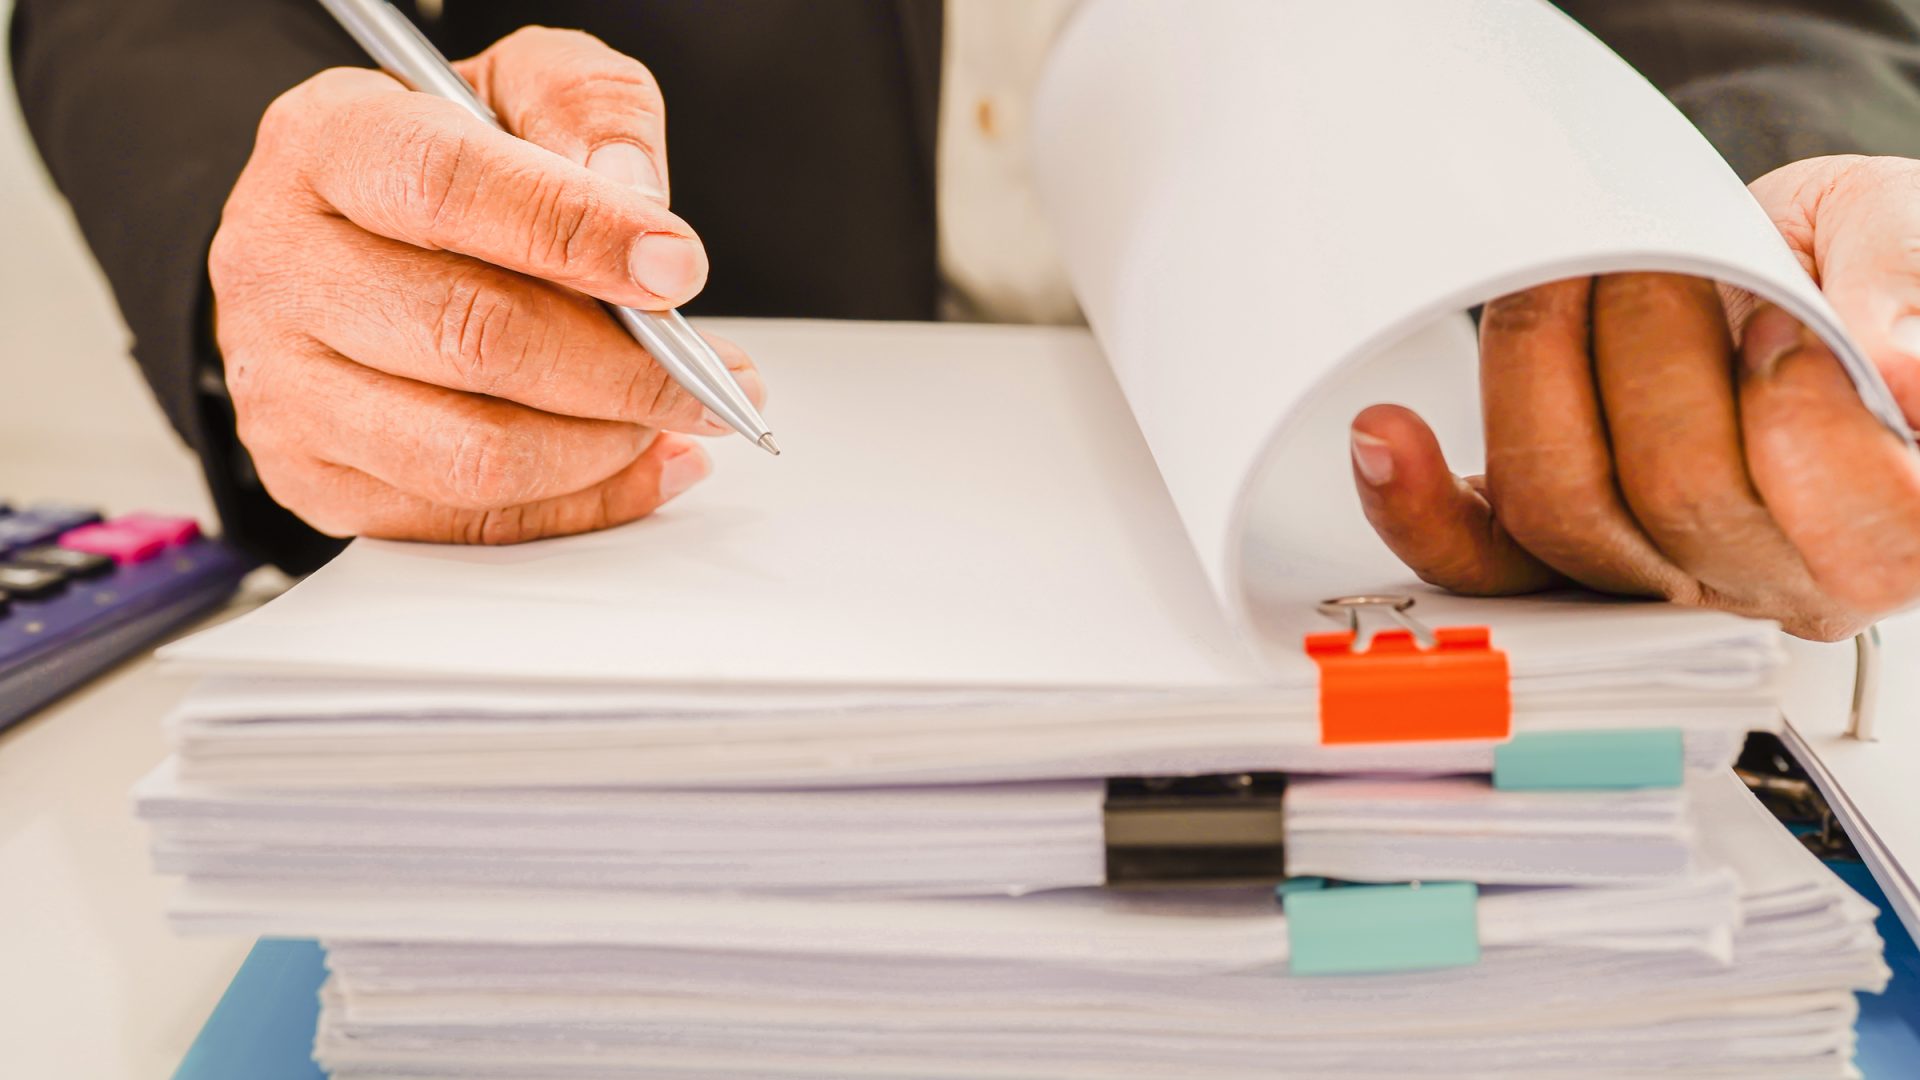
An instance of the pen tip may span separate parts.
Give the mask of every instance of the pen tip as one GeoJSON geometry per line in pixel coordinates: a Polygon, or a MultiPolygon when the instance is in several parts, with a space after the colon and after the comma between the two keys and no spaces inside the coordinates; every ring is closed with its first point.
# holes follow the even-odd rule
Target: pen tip
{"type": "Polygon", "coordinates": [[[770,432],[762,435],[757,441],[757,444],[766,451],[775,456],[779,456],[781,451],[772,434],[770,432]]]}

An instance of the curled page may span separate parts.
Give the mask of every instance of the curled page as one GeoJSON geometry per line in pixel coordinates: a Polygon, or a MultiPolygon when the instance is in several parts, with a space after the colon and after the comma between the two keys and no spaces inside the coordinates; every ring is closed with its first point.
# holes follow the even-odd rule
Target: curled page
{"type": "Polygon", "coordinates": [[[1473,456],[1473,337],[1461,312],[1493,297],[1554,279],[1630,270],[1690,273],[1747,289],[1786,308],[1831,344],[1877,417],[1904,432],[1898,406],[1741,182],[1690,123],[1627,64],[1543,0],[1354,0],[1337,4],[1236,0],[1176,5],[1147,0],[1089,0],[1057,42],[1036,106],[1037,178],[1083,308],[1109,359],[1213,586],[1242,629],[1256,631],[1279,608],[1296,613],[1322,581],[1353,584],[1357,565],[1395,573],[1359,518],[1346,467],[1345,423],[1369,400],[1431,400],[1444,445],[1473,456]]]}

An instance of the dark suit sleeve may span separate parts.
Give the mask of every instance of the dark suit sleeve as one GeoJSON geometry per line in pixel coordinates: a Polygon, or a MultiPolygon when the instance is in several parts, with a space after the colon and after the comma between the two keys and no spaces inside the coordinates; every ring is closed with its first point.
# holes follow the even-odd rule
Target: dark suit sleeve
{"type": "Polygon", "coordinates": [[[366,61],[313,0],[18,0],[11,29],[11,52],[17,90],[33,138],[111,284],[134,339],[134,355],[171,423],[199,454],[229,537],[262,556],[303,571],[337,550],[337,544],[309,530],[264,495],[237,445],[211,342],[205,257],[225,199],[249,154],[260,115],[275,96],[323,68],[366,61]]]}
{"type": "Polygon", "coordinates": [[[1807,157],[1848,153],[1920,157],[1920,28],[1914,6],[1899,0],[1560,0],[1559,5],[1656,84],[1706,135],[1744,178],[1750,181],[1780,165],[1807,157]]]}

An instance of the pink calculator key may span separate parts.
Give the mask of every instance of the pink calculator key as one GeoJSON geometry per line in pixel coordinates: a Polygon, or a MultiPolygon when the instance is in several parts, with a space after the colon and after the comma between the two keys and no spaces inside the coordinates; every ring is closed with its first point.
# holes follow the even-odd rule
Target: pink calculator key
{"type": "Polygon", "coordinates": [[[153,535],[108,524],[92,524],[72,530],[62,535],[58,542],[61,547],[106,556],[121,565],[130,565],[146,561],[159,554],[166,545],[164,541],[153,535]]]}
{"type": "Polygon", "coordinates": [[[111,520],[108,524],[113,527],[153,537],[166,546],[178,546],[192,541],[200,537],[200,529],[196,521],[190,518],[140,512],[121,516],[111,520]]]}

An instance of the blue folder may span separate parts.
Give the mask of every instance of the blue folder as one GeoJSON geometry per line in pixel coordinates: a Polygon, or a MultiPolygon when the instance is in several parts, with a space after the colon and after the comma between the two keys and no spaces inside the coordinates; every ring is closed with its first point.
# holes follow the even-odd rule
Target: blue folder
{"type": "Polygon", "coordinates": [[[1867,867],[1862,862],[1831,863],[1826,864],[1859,893],[1880,908],[1875,927],[1885,942],[1885,960],[1893,974],[1885,991],[1879,995],[1858,995],[1860,1012],[1855,1063],[1866,1080],[1920,1076],[1920,950],[1867,867]]]}
{"type": "Polygon", "coordinates": [[[325,1080],[325,1074],[310,1059],[319,1008],[318,990],[325,977],[324,954],[317,942],[304,940],[262,939],[256,943],[175,1072],[173,1080],[325,1080]]]}

